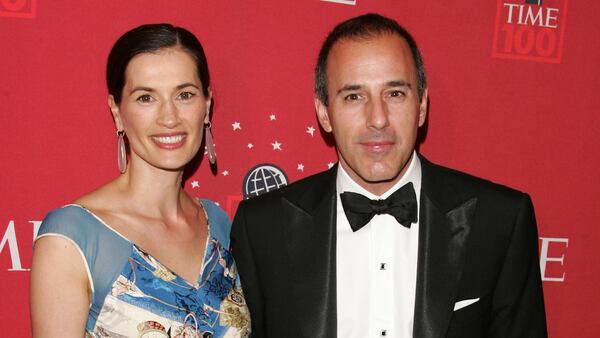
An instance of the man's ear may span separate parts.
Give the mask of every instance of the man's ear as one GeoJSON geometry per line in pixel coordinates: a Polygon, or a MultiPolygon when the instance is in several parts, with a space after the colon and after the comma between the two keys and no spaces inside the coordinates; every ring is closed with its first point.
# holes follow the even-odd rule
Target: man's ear
{"type": "Polygon", "coordinates": [[[427,115],[428,103],[428,89],[426,88],[425,87],[422,97],[421,101],[419,105],[419,127],[423,126],[426,120],[427,115]]]}
{"type": "Polygon", "coordinates": [[[327,106],[319,99],[315,97],[314,102],[316,111],[318,119],[320,124],[323,129],[324,130],[329,133],[332,132],[332,126],[329,118],[327,106]]]}
{"type": "Polygon", "coordinates": [[[108,98],[108,104],[116,127],[118,131],[119,131],[123,130],[123,126],[120,114],[120,110],[118,105],[115,101],[113,95],[109,95],[108,98]]]}

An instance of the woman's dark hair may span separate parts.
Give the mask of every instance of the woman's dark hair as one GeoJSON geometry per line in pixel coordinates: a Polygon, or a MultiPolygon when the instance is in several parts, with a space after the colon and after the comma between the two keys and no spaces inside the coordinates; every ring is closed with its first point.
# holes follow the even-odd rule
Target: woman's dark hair
{"type": "Polygon", "coordinates": [[[210,79],[206,56],[202,46],[195,36],[186,29],[168,24],[148,24],[140,26],[129,31],[122,35],[116,42],[112,48],[108,58],[106,73],[106,80],[109,93],[113,96],[116,103],[120,103],[122,98],[122,93],[125,82],[125,72],[128,64],[132,58],[139,54],[155,52],[167,48],[177,46],[190,54],[196,62],[197,74],[201,82],[203,92],[205,96],[209,95],[208,88],[210,84],[210,79]]]}

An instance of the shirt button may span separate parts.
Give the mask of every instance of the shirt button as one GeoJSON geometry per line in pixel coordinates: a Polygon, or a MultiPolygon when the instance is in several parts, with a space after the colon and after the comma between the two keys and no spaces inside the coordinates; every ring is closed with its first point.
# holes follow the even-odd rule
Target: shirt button
{"type": "Polygon", "coordinates": [[[380,270],[386,270],[386,263],[380,263],[380,270]]]}
{"type": "Polygon", "coordinates": [[[387,337],[387,330],[381,330],[380,332],[380,336],[383,337],[387,337]]]}

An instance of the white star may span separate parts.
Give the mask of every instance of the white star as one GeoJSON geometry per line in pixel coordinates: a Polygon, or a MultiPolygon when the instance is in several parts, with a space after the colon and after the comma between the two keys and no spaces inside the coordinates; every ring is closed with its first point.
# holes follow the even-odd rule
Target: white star
{"type": "Polygon", "coordinates": [[[282,144],[277,141],[276,140],[273,144],[272,142],[273,150],[277,150],[281,151],[282,150],[281,147],[282,144]]]}
{"type": "Polygon", "coordinates": [[[220,206],[220,203],[219,202],[215,202],[216,205],[219,206],[220,206]]]}
{"type": "Polygon", "coordinates": [[[241,126],[239,122],[235,121],[236,122],[232,123],[232,127],[234,131],[237,130],[241,130],[241,126]]]}
{"type": "Polygon", "coordinates": [[[309,128],[308,126],[306,132],[312,136],[314,136],[315,128],[313,126],[309,126],[309,128]]]}
{"type": "Polygon", "coordinates": [[[195,180],[191,182],[192,189],[193,188],[199,188],[199,182],[195,180]]]}
{"type": "Polygon", "coordinates": [[[300,162],[297,166],[297,170],[302,171],[303,173],[304,169],[304,165],[301,163],[300,162]]]}
{"type": "Polygon", "coordinates": [[[276,115],[275,114],[271,114],[269,117],[270,120],[272,121],[276,120],[276,115]]]}
{"type": "Polygon", "coordinates": [[[226,170],[222,172],[223,177],[224,176],[228,176],[229,174],[230,173],[226,170]]]}
{"type": "Polygon", "coordinates": [[[329,162],[327,165],[329,169],[333,167],[334,165],[334,163],[333,162],[329,162]]]}
{"type": "Polygon", "coordinates": [[[248,143],[247,146],[250,150],[251,149],[253,148],[253,144],[252,143],[248,143]]]}

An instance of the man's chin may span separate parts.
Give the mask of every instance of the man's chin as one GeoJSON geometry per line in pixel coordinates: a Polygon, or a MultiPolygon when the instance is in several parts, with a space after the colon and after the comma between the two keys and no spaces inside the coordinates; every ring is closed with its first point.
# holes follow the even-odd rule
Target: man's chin
{"type": "Polygon", "coordinates": [[[373,184],[383,184],[392,182],[396,181],[399,177],[399,175],[385,174],[387,175],[370,175],[366,177],[363,177],[363,179],[366,183],[373,184]]]}

